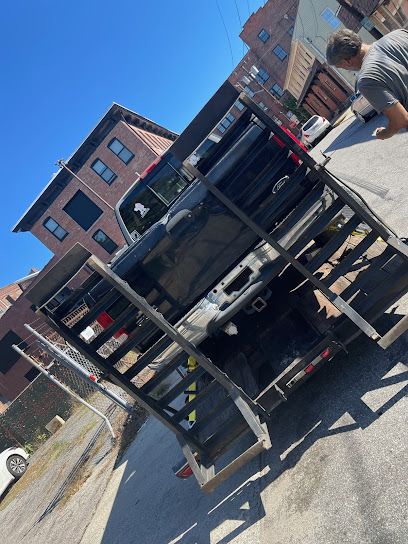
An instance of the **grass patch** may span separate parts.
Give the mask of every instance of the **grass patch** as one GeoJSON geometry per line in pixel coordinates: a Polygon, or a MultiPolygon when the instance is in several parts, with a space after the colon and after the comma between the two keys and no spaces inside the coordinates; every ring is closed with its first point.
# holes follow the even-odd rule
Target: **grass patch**
{"type": "Polygon", "coordinates": [[[92,421],[91,421],[86,425],[82,428],[80,433],[78,436],[77,440],[81,442],[82,442],[87,434],[96,426],[97,422],[96,418],[92,421]]]}
{"type": "Polygon", "coordinates": [[[61,499],[58,503],[58,508],[63,508],[70,499],[73,496],[77,493],[92,474],[92,470],[88,463],[89,459],[85,464],[81,466],[79,470],[77,471],[74,479],[70,483],[61,499]]]}
{"type": "Polygon", "coordinates": [[[58,507],[61,508],[77,493],[92,474],[94,470],[92,462],[99,452],[104,444],[106,437],[102,434],[101,434],[84,461],[83,465],[77,470],[74,477],[66,488],[62,497],[58,503],[58,507]]]}
{"type": "Polygon", "coordinates": [[[134,406],[134,411],[132,414],[128,414],[126,418],[123,423],[122,430],[118,432],[119,436],[118,443],[118,450],[117,459],[115,465],[117,465],[121,460],[125,452],[134,439],[138,432],[140,428],[147,419],[148,415],[147,411],[137,405],[134,406]]]}

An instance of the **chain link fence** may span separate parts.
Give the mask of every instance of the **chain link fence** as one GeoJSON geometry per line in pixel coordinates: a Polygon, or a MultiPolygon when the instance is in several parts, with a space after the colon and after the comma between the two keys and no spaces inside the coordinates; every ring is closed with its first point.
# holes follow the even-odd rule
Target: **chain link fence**
{"type": "MultiPolygon", "coordinates": [[[[78,402],[82,403],[105,420],[108,428],[113,435],[111,423],[105,414],[113,414],[112,408],[115,404],[130,414],[135,401],[119,387],[105,380],[103,372],[99,369],[47,324],[40,319],[26,326],[30,334],[18,345],[14,347],[23,357],[47,377],[51,381],[70,395],[78,402]]],[[[97,351],[104,359],[114,352],[122,342],[112,337],[97,351]]],[[[66,325],[71,327],[87,313],[88,309],[84,304],[72,312],[66,319],[66,325]]],[[[116,367],[121,373],[134,364],[138,354],[130,353],[117,363],[116,367]]],[[[93,334],[99,334],[104,330],[96,321],[92,326],[93,334]]]]}

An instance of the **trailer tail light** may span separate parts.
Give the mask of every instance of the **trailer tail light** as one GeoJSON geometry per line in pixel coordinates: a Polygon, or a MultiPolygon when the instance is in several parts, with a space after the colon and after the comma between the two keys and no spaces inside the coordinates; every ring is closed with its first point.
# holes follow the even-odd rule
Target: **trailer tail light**
{"type": "Polygon", "coordinates": [[[163,158],[160,156],[158,156],[142,173],[139,178],[140,179],[142,179],[146,177],[157,165],[161,160],[163,158]]]}
{"type": "Polygon", "coordinates": [[[192,475],[193,473],[192,468],[188,465],[186,466],[185,466],[177,472],[175,474],[178,478],[185,479],[186,479],[192,475]]]}
{"type": "Polygon", "coordinates": [[[180,473],[179,477],[185,479],[189,477],[193,474],[192,468],[189,466],[188,466],[180,473]]]}
{"type": "Polygon", "coordinates": [[[298,382],[308,374],[312,373],[316,367],[322,360],[326,360],[330,358],[332,354],[331,350],[328,346],[321,354],[316,357],[305,367],[301,370],[295,375],[286,383],[286,388],[290,388],[298,382]]]}

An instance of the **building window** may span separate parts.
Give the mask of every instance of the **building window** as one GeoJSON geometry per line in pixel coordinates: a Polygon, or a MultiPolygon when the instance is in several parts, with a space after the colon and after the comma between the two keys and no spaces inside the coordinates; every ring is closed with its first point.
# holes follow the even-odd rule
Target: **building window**
{"type": "Polygon", "coordinates": [[[66,300],[71,293],[71,289],[67,287],[65,287],[55,295],[47,304],[47,308],[51,309],[52,310],[59,306],[60,304],[66,300]]]}
{"type": "Polygon", "coordinates": [[[25,374],[25,377],[28,381],[32,382],[40,373],[40,372],[37,368],[33,367],[25,374]]]}
{"type": "Polygon", "coordinates": [[[270,34],[264,29],[263,29],[259,32],[258,37],[264,44],[270,38],[270,34]]]}
{"type": "Polygon", "coordinates": [[[0,372],[4,374],[10,370],[19,359],[20,355],[12,348],[12,345],[15,344],[19,346],[22,351],[27,347],[27,343],[22,341],[22,340],[17,334],[12,331],[8,331],[3,337],[0,341],[0,372]]]}
{"type": "Polygon", "coordinates": [[[336,29],[341,25],[341,21],[336,17],[334,12],[329,8],[327,6],[321,14],[321,17],[332,27],[330,28],[336,29]]]}
{"type": "Polygon", "coordinates": [[[49,217],[43,222],[43,226],[50,232],[59,240],[62,241],[67,236],[68,232],[62,227],[53,219],[49,217]]]}
{"type": "Polygon", "coordinates": [[[292,26],[288,29],[287,33],[292,37],[294,33],[294,26],[292,26]]]}
{"type": "Polygon", "coordinates": [[[255,93],[252,90],[249,86],[245,86],[244,88],[244,92],[251,98],[253,97],[255,93]]]}
{"type": "Polygon", "coordinates": [[[266,112],[268,109],[268,108],[263,102],[259,102],[258,105],[262,110],[266,112]]]}
{"type": "Polygon", "coordinates": [[[85,230],[88,230],[92,225],[100,216],[102,214],[102,210],[88,197],[81,191],[79,190],[63,209],[75,222],[85,230]]]}
{"type": "Polygon", "coordinates": [[[221,133],[225,132],[226,128],[227,130],[231,124],[235,121],[235,116],[232,114],[230,113],[229,112],[221,122],[218,127],[221,133]]]}
{"type": "Polygon", "coordinates": [[[277,45],[273,50],[274,54],[282,61],[286,59],[287,56],[287,52],[279,45],[277,45]]]}
{"type": "Polygon", "coordinates": [[[116,138],[115,138],[108,144],[108,148],[116,155],[127,165],[134,156],[134,154],[127,148],[116,138]]]}
{"type": "Polygon", "coordinates": [[[261,69],[260,67],[256,76],[257,81],[261,84],[263,84],[268,80],[270,76],[268,72],[263,68],[261,66],[261,69]]]}
{"type": "Polygon", "coordinates": [[[278,98],[280,98],[283,96],[284,92],[284,91],[280,86],[280,85],[276,83],[271,87],[270,91],[278,98]]]}
{"type": "Polygon", "coordinates": [[[116,178],[117,177],[115,173],[104,163],[99,159],[96,159],[92,165],[91,166],[91,167],[104,181],[110,185],[116,178]]]}
{"type": "Polygon", "coordinates": [[[234,104],[235,107],[240,111],[242,111],[245,107],[243,103],[239,100],[237,100],[234,104]]]}
{"type": "Polygon", "coordinates": [[[118,247],[119,246],[100,229],[99,229],[93,234],[92,238],[104,249],[110,254],[114,252],[118,247]]]}

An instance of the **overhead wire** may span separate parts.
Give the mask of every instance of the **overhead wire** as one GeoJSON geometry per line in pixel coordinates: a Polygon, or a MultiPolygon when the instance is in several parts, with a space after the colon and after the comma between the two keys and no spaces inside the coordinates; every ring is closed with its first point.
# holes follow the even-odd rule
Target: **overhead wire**
{"type": "Polygon", "coordinates": [[[231,60],[233,68],[235,66],[233,53],[232,46],[228,31],[226,26],[225,21],[220,8],[218,0],[215,0],[216,5],[225,31],[228,43],[231,56],[231,60]]]}
{"type": "MultiPolygon", "coordinates": [[[[239,9],[236,0],[234,0],[234,4],[236,9],[237,14],[240,27],[240,33],[243,28],[242,21],[240,15],[239,9]]],[[[244,57],[245,51],[245,43],[242,39],[242,54],[244,57]]]]}

